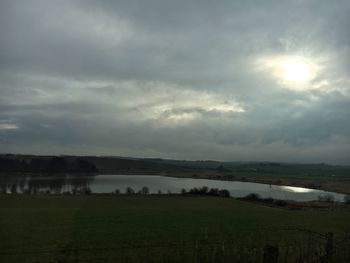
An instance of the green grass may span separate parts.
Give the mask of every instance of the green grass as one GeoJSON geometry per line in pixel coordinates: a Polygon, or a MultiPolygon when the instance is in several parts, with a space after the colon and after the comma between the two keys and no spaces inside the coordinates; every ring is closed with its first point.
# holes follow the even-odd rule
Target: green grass
{"type": "MultiPolygon", "coordinates": [[[[235,257],[237,261],[248,262],[261,257],[263,247],[268,244],[286,248],[280,253],[295,253],[292,249],[297,249],[299,254],[305,251],[304,243],[323,246],[324,240],[316,235],[292,229],[299,228],[321,233],[335,232],[335,240],[339,240],[350,232],[350,209],[342,209],[331,211],[309,210],[295,211],[271,207],[230,199],[202,197],[156,196],[35,196],[3,196],[0,199],[0,262],[214,262],[225,261],[225,256],[235,257]]],[[[286,257],[292,259],[296,257],[286,257]]]]}

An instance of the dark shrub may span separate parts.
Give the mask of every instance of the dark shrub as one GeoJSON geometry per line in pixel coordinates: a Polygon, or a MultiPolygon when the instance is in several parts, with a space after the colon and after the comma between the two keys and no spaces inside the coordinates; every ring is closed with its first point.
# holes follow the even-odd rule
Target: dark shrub
{"type": "Polygon", "coordinates": [[[259,200],[260,198],[261,197],[257,194],[255,193],[251,193],[247,195],[243,198],[245,199],[252,200],[259,200]]]}
{"type": "Polygon", "coordinates": [[[208,188],[207,186],[203,186],[203,187],[199,189],[201,190],[199,190],[201,194],[206,195],[207,194],[209,189],[208,188]]]}
{"type": "Polygon", "coordinates": [[[218,196],[219,194],[219,189],[217,188],[211,188],[208,193],[208,195],[213,196],[218,196]]]}
{"type": "Polygon", "coordinates": [[[209,188],[205,186],[200,188],[195,188],[197,187],[190,189],[187,193],[184,188],[181,193],[184,194],[198,195],[209,196],[229,197],[230,197],[230,193],[228,190],[224,189],[213,188],[209,189],[209,188]]]}
{"type": "Polygon", "coordinates": [[[230,192],[228,190],[224,189],[220,190],[219,191],[219,196],[224,197],[228,197],[226,198],[230,197],[230,192]]]}
{"type": "Polygon", "coordinates": [[[83,194],[88,195],[89,195],[93,192],[92,191],[89,187],[87,187],[83,189],[83,194]]]}
{"type": "Polygon", "coordinates": [[[284,200],[276,200],[275,203],[277,206],[287,206],[288,204],[288,202],[284,200]]]}
{"type": "Polygon", "coordinates": [[[126,190],[126,194],[135,194],[135,192],[133,188],[129,187],[127,187],[126,190]]]}
{"type": "Polygon", "coordinates": [[[275,200],[272,198],[266,198],[262,200],[266,203],[268,203],[272,204],[275,200]]]}
{"type": "Polygon", "coordinates": [[[191,194],[195,195],[199,194],[199,189],[195,187],[193,188],[191,188],[189,192],[191,194]]]}
{"type": "Polygon", "coordinates": [[[318,200],[322,202],[334,202],[334,196],[330,194],[326,194],[328,195],[320,196],[319,195],[318,200]]]}
{"type": "Polygon", "coordinates": [[[149,194],[149,188],[145,186],[143,187],[142,188],[139,192],[141,194],[145,195],[149,194]]]}
{"type": "Polygon", "coordinates": [[[12,194],[16,194],[17,192],[17,184],[13,184],[11,187],[11,192],[12,194]]]}
{"type": "Polygon", "coordinates": [[[349,204],[350,204],[350,195],[346,195],[345,197],[344,195],[344,203],[349,204]]]}

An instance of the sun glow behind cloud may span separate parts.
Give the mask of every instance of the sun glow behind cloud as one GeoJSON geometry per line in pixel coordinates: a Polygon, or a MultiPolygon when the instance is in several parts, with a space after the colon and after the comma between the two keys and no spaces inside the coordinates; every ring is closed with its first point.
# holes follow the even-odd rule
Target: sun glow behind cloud
{"type": "Polygon", "coordinates": [[[281,68],[283,72],[283,76],[284,80],[292,82],[303,83],[309,81],[311,77],[311,72],[310,65],[306,62],[301,59],[298,59],[294,58],[292,59],[287,59],[282,61],[280,65],[281,68]]]}
{"type": "Polygon", "coordinates": [[[313,59],[301,56],[276,56],[272,57],[260,59],[257,62],[260,69],[262,68],[268,74],[272,75],[283,87],[295,90],[306,90],[312,87],[310,84],[316,77],[320,69],[313,59]]]}

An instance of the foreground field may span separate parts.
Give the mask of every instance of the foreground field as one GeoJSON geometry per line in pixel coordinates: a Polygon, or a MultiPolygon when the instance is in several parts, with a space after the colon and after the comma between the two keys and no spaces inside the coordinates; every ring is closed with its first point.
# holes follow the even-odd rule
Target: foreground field
{"type": "Polygon", "coordinates": [[[349,262],[349,242],[346,238],[350,233],[350,210],[346,208],[334,210],[304,210],[296,211],[265,206],[231,199],[204,197],[156,196],[22,196],[18,195],[4,196],[0,197],[0,262],[261,262],[267,244],[278,248],[281,262],[296,262],[300,260],[307,262],[316,262],[326,256],[335,262],[349,262]],[[328,231],[334,233],[334,239],[325,238],[328,231]]]}

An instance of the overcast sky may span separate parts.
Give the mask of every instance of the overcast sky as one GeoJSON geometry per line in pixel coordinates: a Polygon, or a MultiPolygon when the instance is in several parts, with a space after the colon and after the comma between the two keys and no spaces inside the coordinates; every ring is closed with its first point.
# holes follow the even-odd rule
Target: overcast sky
{"type": "Polygon", "coordinates": [[[344,0],[264,0],[224,0],[220,1],[198,0],[119,0],[100,1],[86,0],[1,0],[0,5],[0,152],[9,153],[109,155],[187,159],[208,159],[234,161],[320,162],[350,164],[350,0],[344,0]]]}

